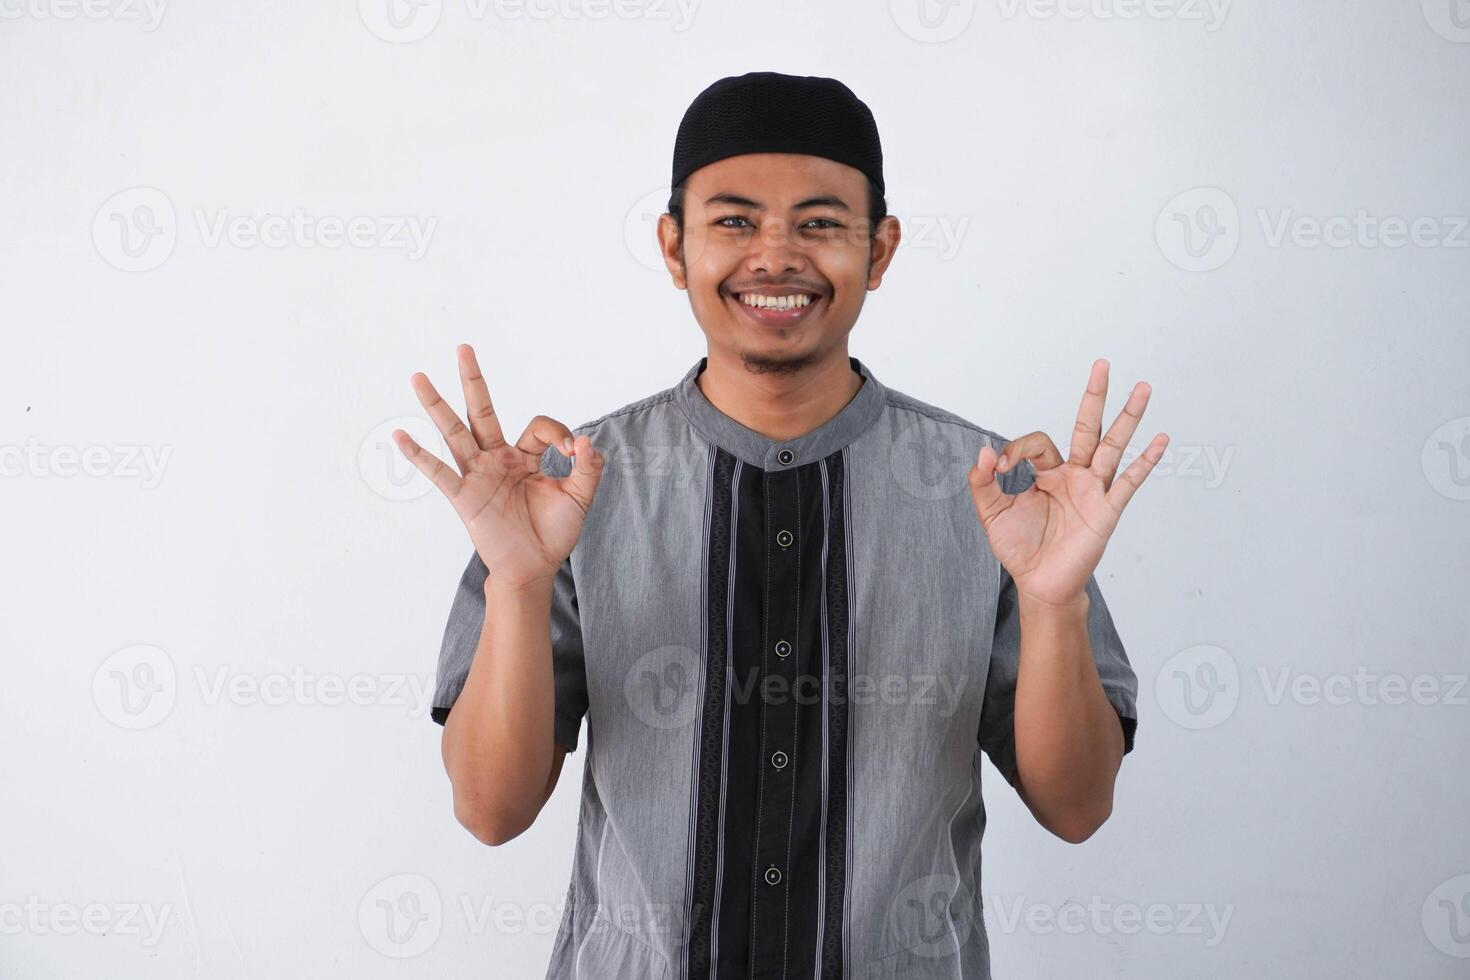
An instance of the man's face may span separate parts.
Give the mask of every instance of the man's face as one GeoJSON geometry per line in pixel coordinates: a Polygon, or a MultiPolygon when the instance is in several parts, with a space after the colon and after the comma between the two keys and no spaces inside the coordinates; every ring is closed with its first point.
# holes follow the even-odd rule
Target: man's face
{"type": "Polygon", "coordinates": [[[843,347],[863,305],[866,291],[878,288],[899,240],[898,221],[889,215],[873,234],[870,224],[867,179],[858,169],[820,157],[782,153],[755,153],[726,158],[697,170],[685,184],[683,241],[671,215],[661,217],[658,232],[662,252],[676,286],[688,291],[692,309],[711,346],[740,358],[751,371],[793,373],[843,347]]]}

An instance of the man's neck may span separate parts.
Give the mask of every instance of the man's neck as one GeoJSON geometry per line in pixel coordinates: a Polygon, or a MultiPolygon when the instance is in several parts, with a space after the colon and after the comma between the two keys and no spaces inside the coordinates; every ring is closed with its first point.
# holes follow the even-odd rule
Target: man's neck
{"type": "Polygon", "coordinates": [[[706,368],[697,376],[696,383],[707,400],[718,410],[748,428],[774,441],[791,440],[813,431],[837,415],[855,396],[865,380],[852,368],[845,348],[802,370],[788,374],[777,372],[752,373],[740,359],[709,349],[706,368]]]}

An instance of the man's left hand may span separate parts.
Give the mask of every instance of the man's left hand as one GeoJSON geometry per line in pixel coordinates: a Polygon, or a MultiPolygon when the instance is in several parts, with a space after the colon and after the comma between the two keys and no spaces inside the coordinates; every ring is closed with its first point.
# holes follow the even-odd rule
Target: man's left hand
{"type": "Polygon", "coordinates": [[[1168,442],[1167,434],[1158,433],[1140,456],[1120,474],[1116,474],[1123,454],[1140,421],[1152,391],[1146,381],[1136,384],[1118,417],[1099,440],[1108,379],[1108,361],[1099,358],[1093,365],[1066,461],[1048,435],[1038,430],[1008,442],[999,458],[990,446],[983,447],[969,477],[972,498],[994,554],[1013,578],[1019,595],[1048,605],[1071,606],[1083,602],[1086,584],[1097,566],[1125,506],[1160,459],[1168,442]],[[995,474],[1008,471],[1028,459],[1035,469],[1035,483],[1020,494],[1003,493],[995,474]]]}

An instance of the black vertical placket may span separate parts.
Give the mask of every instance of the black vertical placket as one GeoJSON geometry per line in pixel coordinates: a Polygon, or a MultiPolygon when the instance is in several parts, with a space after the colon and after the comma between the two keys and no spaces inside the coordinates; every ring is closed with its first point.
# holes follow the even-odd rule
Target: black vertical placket
{"type": "Polygon", "coordinates": [[[791,890],[791,816],[793,808],[798,665],[797,650],[801,647],[800,620],[801,545],[803,538],[799,470],[764,472],[766,523],[764,542],[766,557],[764,616],[761,647],[760,737],[752,916],[752,978],[783,978],[786,964],[791,890]]]}
{"type": "Polygon", "coordinates": [[[694,911],[686,976],[724,980],[807,980],[828,956],[822,930],[842,900],[828,892],[833,844],[841,855],[843,839],[830,833],[834,807],[841,814],[843,804],[827,799],[831,706],[825,703],[828,575],[833,560],[827,470],[834,460],[767,470],[740,464],[718,449],[714,455],[709,592],[710,627],[697,802],[691,890],[694,911]]]}

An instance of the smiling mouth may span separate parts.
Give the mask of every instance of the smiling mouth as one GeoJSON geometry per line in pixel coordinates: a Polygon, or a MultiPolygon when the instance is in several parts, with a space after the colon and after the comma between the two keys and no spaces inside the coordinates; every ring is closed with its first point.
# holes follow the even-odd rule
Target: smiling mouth
{"type": "Polygon", "coordinates": [[[817,294],[803,291],[793,292],[771,292],[749,291],[733,293],[734,298],[743,305],[756,309],[775,310],[786,310],[803,308],[815,302],[821,297],[817,294]]]}
{"type": "Polygon", "coordinates": [[[746,318],[761,326],[774,327],[784,327],[796,324],[813,314],[824,298],[822,294],[789,287],[770,287],[729,293],[746,318]]]}

